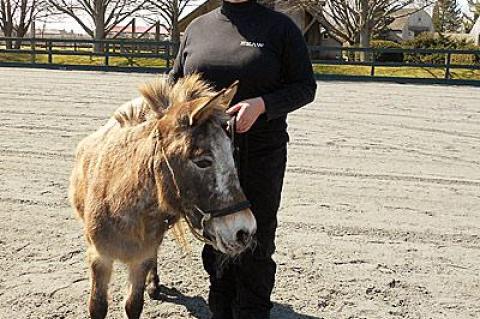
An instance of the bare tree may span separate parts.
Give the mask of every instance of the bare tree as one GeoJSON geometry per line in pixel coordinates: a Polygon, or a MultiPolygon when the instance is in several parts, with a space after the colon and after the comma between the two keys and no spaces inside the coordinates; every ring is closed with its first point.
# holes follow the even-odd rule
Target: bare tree
{"type": "MultiPolygon", "coordinates": [[[[51,5],[54,12],[59,12],[73,18],[82,29],[95,40],[102,40],[118,25],[142,9],[143,9],[148,0],[47,0],[51,5]]],[[[103,52],[103,45],[97,42],[94,47],[96,52],[103,52]]]]}
{"type": "MultiPolygon", "coordinates": [[[[180,40],[180,34],[179,23],[181,15],[184,13],[189,6],[194,6],[198,4],[198,0],[150,0],[148,8],[151,13],[155,16],[154,20],[159,21],[155,17],[159,15],[163,27],[169,32],[170,38],[174,46],[174,50],[173,54],[176,55],[178,48],[180,40]]],[[[147,17],[146,20],[152,20],[151,17],[147,17]]]]}
{"type": "Polygon", "coordinates": [[[406,0],[402,1],[394,0],[327,0],[328,10],[325,10],[325,14],[328,19],[333,22],[335,27],[334,32],[352,45],[359,45],[362,47],[369,47],[371,37],[383,31],[394,19],[393,14],[411,4],[414,0],[406,0]]]}
{"type": "MultiPolygon", "coordinates": [[[[326,30],[338,38],[350,44],[365,47],[369,47],[370,39],[376,35],[387,29],[388,26],[395,18],[402,17],[397,14],[400,10],[411,6],[419,1],[413,0],[280,0],[279,2],[288,7],[305,9],[313,15],[326,30]]],[[[426,0],[424,6],[417,8],[420,10],[430,5],[430,0],[426,0]]]]}
{"type": "MultiPolygon", "coordinates": [[[[22,38],[26,35],[35,19],[41,17],[45,12],[46,7],[45,6],[46,2],[42,0],[0,0],[0,29],[6,37],[15,37],[22,38]]],[[[7,48],[12,48],[12,41],[7,41],[7,48]]],[[[16,40],[15,47],[19,48],[21,43],[22,42],[16,40]]]]}

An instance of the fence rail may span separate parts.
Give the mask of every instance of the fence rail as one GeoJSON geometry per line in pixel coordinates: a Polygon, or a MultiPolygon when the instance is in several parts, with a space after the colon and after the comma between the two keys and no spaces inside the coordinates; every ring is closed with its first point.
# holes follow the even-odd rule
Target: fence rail
{"type": "MultiPolygon", "coordinates": [[[[318,56],[326,52],[333,52],[336,56],[336,60],[317,59],[313,59],[313,63],[321,65],[337,65],[366,66],[370,67],[370,76],[375,77],[377,67],[396,67],[439,68],[444,69],[444,74],[443,79],[447,81],[454,80],[451,73],[452,69],[480,70],[480,50],[447,49],[397,48],[380,48],[332,47],[313,46],[308,48],[312,57],[318,56]]],[[[479,80],[473,80],[480,84],[480,73],[479,80]]]]}
{"type": "MultiPolygon", "coordinates": [[[[107,70],[114,67],[111,62],[111,58],[125,58],[130,65],[128,66],[134,66],[134,59],[155,59],[163,62],[155,70],[170,69],[172,62],[172,43],[167,41],[143,40],[117,39],[94,40],[92,39],[69,39],[47,38],[22,38],[0,37],[0,53],[11,57],[11,61],[7,62],[0,62],[0,65],[16,64],[21,63],[33,65],[56,65],[55,61],[55,57],[66,56],[72,56],[96,58],[102,58],[103,63],[99,66],[107,70]],[[16,61],[14,54],[29,56],[29,60],[16,61]],[[42,55],[47,57],[46,62],[38,58],[42,55]]],[[[75,63],[67,65],[70,67],[76,67],[75,63]]],[[[140,69],[143,66],[135,66],[140,69]]]]}
{"type": "MultiPolygon", "coordinates": [[[[166,41],[123,39],[107,39],[103,40],[81,39],[35,38],[14,38],[0,37],[0,66],[5,65],[51,67],[59,66],[75,69],[90,69],[164,72],[171,68],[173,59],[173,43],[166,41]],[[58,64],[57,57],[88,57],[92,60],[96,59],[97,65],[75,63],[75,58],[71,64],[64,61],[58,64]],[[138,59],[144,59],[148,62],[137,63],[138,59]],[[24,57],[18,61],[18,56],[24,57]]],[[[437,82],[452,83],[460,83],[462,79],[456,79],[451,75],[454,70],[461,69],[479,73],[472,78],[468,79],[467,84],[480,85],[480,49],[472,50],[401,48],[358,48],[310,46],[309,50],[314,64],[321,66],[360,66],[369,67],[369,76],[341,75],[334,73],[322,73],[317,75],[321,78],[338,77],[349,79],[379,79],[383,80],[387,78],[377,75],[378,68],[383,67],[390,68],[394,67],[421,68],[428,70],[435,69],[443,70],[443,74],[439,77],[433,79],[437,82]],[[325,55],[331,58],[326,60],[325,55]]],[[[409,78],[400,77],[388,77],[387,80],[408,82],[409,78]]],[[[414,80],[428,80],[432,78],[409,79],[414,80]]]]}

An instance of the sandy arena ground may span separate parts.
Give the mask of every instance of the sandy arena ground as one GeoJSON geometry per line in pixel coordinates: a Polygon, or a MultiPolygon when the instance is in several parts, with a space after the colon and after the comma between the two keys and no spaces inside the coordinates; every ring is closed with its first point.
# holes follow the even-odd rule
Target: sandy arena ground
{"type": "MultiPolygon", "coordinates": [[[[480,318],[480,89],[467,87],[425,86],[366,83],[319,82],[318,97],[312,105],[290,116],[289,162],[282,207],[279,213],[278,250],[275,258],[279,265],[273,315],[274,319],[353,318],[426,318],[441,319],[480,318]]],[[[84,260],[84,245],[81,226],[74,217],[67,201],[67,188],[74,148],[79,140],[101,125],[115,108],[136,95],[136,87],[152,75],[54,71],[0,68],[0,319],[51,318],[87,318],[88,278],[84,260]]],[[[184,253],[168,238],[159,255],[162,283],[171,288],[169,301],[152,301],[147,298],[143,318],[209,318],[206,303],[207,281],[199,260],[200,245],[194,242],[191,254],[184,253]]],[[[112,282],[109,318],[123,318],[123,300],[126,284],[124,266],[118,265],[112,282]]]]}

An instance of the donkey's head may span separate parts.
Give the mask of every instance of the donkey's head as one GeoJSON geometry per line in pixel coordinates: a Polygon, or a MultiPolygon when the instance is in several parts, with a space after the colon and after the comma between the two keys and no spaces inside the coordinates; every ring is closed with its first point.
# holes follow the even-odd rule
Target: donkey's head
{"type": "Polygon", "coordinates": [[[158,89],[154,91],[143,88],[142,93],[150,105],[157,105],[156,111],[159,116],[157,129],[158,143],[155,153],[159,164],[156,169],[157,178],[162,184],[157,188],[162,201],[168,202],[169,209],[182,213],[197,234],[205,237],[215,248],[228,255],[237,255],[250,246],[256,229],[256,222],[240,185],[235,166],[231,141],[225,130],[228,119],[225,112],[237,90],[237,83],[219,92],[215,92],[196,76],[184,79],[168,90],[169,94],[165,107],[157,108],[162,104],[158,89]]]}

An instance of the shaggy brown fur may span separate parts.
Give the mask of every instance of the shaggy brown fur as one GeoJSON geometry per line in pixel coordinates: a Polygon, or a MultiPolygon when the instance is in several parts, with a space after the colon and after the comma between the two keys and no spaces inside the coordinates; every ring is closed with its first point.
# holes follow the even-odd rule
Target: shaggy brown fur
{"type": "MultiPolygon", "coordinates": [[[[162,80],[147,84],[140,89],[142,97],[121,106],[107,124],[80,142],[77,149],[74,168],[71,176],[70,195],[72,205],[83,223],[88,250],[88,259],[91,275],[91,291],[89,305],[91,318],[104,318],[108,310],[107,292],[113,261],[118,260],[128,265],[130,289],[125,308],[128,318],[139,318],[143,305],[143,295],[146,277],[150,293],[159,288],[156,270],[157,250],[166,231],[184,215],[186,210],[194,204],[179,198],[180,194],[171,165],[178,171],[184,171],[184,163],[197,154],[208,151],[202,148],[214,123],[225,121],[224,112],[235,92],[234,87],[218,93],[200,79],[197,74],[181,80],[173,86],[162,80]]],[[[192,188],[182,175],[178,178],[182,189],[192,188]]],[[[245,199],[241,191],[233,197],[236,201],[245,199]]],[[[198,194],[207,197],[212,194],[198,194]]]]}

